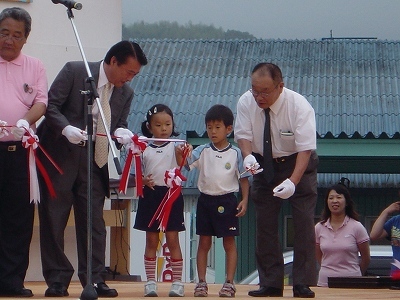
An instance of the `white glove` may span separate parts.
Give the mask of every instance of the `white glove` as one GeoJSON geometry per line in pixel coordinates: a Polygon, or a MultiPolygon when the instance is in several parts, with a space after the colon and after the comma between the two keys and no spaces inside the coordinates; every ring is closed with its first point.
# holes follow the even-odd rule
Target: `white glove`
{"type": "Polygon", "coordinates": [[[22,140],[22,139],[27,129],[28,131],[30,127],[28,121],[25,120],[25,119],[21,119],[17,121],[16,126],[12,127],[11,132],[17,140],[22,140]]]}
{"type": "Polygon", "coordinates": [[[255,157],[251,154],[250,154],[246,156],[243,161],[243,167],[246,169],[250,169],[253,165],[257,163],[257,161],[255,157]]]}
{"type": "Polygon", "coordinates": [[[62,134],[67,138],[70,143],[74,144],[78,144],[82,141],[87,140],[87,133],[84,131],[78,128],[71,125],[67,125],[62,131],[62,134]]]}
{"type": "Polygon", "coordinates": [[[8,132],[7,128],[2,126],[7,126],[7,122],[5,121],[0,120],[0,138],[5,137],[3,136],[8,136],[9,133],[8,132]]]}
{"type": "Polygon", "coordinates": [[[121,144],[126,145],[131,143],[132,141],[133,134],[129,129],[121,128],[117,128],[114,133],[114,134],[117,138],[117,141],[121,144]]]}
{"type": "Polygon", "coordinates": [[[274,194],[273,195],[273,196],[278,197],[282,199],[287,199],[293,195],[295,191],[295,186],[293,182],[289,179],[286,179],[279,185],[273,189],[274,194]]]}
{"type": "Polygon", "coordinates": [[[263,171],[256,159],[252,154],[250,154],[246,156],[243,161],[243,166],[245,170],[249,172],[253,175],[257,174],[263,171]]]}

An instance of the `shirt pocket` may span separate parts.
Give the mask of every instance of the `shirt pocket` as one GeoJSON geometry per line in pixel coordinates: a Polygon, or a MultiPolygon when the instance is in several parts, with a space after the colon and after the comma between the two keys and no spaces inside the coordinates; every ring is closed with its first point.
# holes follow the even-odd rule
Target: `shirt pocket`
{"type": "Polygon", "coordinates": [[[288,130],[280,130],[280,134],[279,134],[282,147],[282,150],[287,151],[293,151],[296,149],[295,142],[295,136],[293,132],[288,130]]]}
{"type": "Polygon", "coordinates": [[[30,85],[24,84],[24,91],[22,97],[22,101],[27,107],[31,107],[32,106],[35,99],[38,91],[36,86],[32,86],[30,85]]]}

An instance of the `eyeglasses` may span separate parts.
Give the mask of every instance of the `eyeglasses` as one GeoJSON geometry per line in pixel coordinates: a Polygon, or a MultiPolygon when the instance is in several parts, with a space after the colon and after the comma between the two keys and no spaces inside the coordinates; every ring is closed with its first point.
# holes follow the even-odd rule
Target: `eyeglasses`
{"type": "Polygon", "coordinates": [[[269,96],[279,85],[279,82],[274,88],[273,90],[268,93],[262,92],[257,92],[252,89],[249,89],[249,90],[252,94],[254,98],[256,98],[260,96],[263,98],[265,98],[269,96]]]}
{"type": "Polygon", "coordinates": [[[6,34],[0,33],[0,39],[4,39],[5,40],[10,38],[12,40],[16,42],[20,42],[21,41],[25,38],[24,36],[20,37],[9,35],[11,34],[6,34]]]}

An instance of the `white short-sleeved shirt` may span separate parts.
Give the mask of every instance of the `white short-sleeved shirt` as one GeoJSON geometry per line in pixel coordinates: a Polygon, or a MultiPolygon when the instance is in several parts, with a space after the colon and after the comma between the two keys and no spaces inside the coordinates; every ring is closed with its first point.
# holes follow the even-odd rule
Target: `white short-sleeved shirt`
{"type": "Polygon", "coordinates": [[[358,245],[369,241],[369,236],[364,226],[359,222],[347,216],[346,217],[341,227],[335,232],[330,223],[330,218],[325,224],[317,223],[315,227],[316,243],[320,247],[322,254],[321,266],[318,279],[318,286],[328,286],[328,277],[339,277],[362,276],[359,264],[358,252],[358,245]]]}
{"type": "MultiPolygon", "coordinates": [[[[274,158],[279,157],[286,156],[303,151],[316,149],[316,131],[315,114],[314,110],[308,101],[301,95],[287,88],[283,88],[283,90],[276,102],[270,108],[272,152],[274,158]]],[[[239,139],[246,139],[252,143],[252,151],[259,154],[263,155],[263,136],[265,121],[265,114],[263,109],[258,106],[251,92],[247,90],[240,98],[237,105],[237,115],[234,129],[235,141],[239,139]]]]}
{"type": "Polygon", "coordinates": [[[165,171],[169,170],[178,166],[176,159],[175,150],[175,143],[171,142],[167,142],[159,146],[154,144],[149,144],[144,151],[142,155],[142,159],[143,175],[146,176],[152,174],[152,178],[154,179],[155,185],[160,186],[166,186],[164,181],[165,175],[165,171]]]}
{"type": "Polygon", "coordinates": [[[188,163],[191,169],[196,168],[199,170],[198,185],[198,189],[205,194],[215,196],[239,191],[239,183],[240,173],[244,172],[243,165],[243,160],[240,149],[233,145],[229,144],[225,149],[219,150],[211,143],[207,144],[201,145],[194,149],[190,158],[188,158],[188,163]]]}

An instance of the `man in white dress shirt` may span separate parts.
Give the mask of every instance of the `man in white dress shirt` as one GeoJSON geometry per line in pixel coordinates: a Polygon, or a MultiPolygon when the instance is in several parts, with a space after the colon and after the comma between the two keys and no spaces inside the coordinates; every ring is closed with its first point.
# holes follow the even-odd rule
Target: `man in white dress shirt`
{"type": "Polygon", "coordinates": [[[288,199],[292,208],[295,235],[294,240],[293,289],[293,297],[314,298],[316,294],[308,287],[316,284],[316,266],[314,248],[315,241],[314,224],[314,216],[317,197],[317,170],[318,158],[315,152],[316,146],[316,134],[315,113],[308,101],[301,95],[284,87],[281,70],[276,65],[269,63],[260,63],[254,67],[251,76],[252,88],[241,96],[237,105],[237,116],[234,130],[235,138],[244,157],[244,167],[249,169],[258,162],[264,170],[260,173],[255,174],[251,189],[251,198],[255,203],[257,233],[256,257],[260,283],[260,289],[248,292],[250,296],[259,297],[272,296],[283,297],[284,271],[284,264],[278,231],[279,227],[279,214],[284,199],[288,199]]]}

